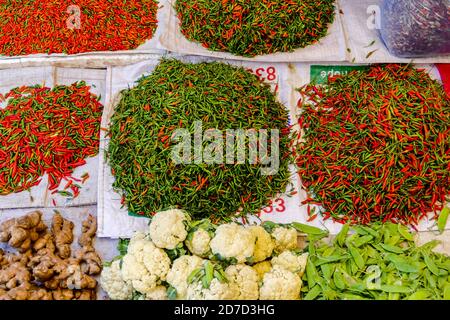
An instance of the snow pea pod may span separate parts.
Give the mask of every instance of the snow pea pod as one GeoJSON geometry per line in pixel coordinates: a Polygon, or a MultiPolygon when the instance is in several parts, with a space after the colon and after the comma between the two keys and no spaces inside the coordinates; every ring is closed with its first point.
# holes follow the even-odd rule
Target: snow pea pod
{"type": "Polygon", "coordinates": [[[328,231],[312,226],[300,223],[295,222],[291,224],[292,226],[293,227],[300,232],[303,233],[310,235],[322,236],[326,236],[330,233],[328,231]]]}
{"type": "Polygon", "coordinates": [[[354,262],[355,262],[356,266],[361,269],[364,267],[365,263],[363,258],[358,249],[352,246],[349,246],[349,250],[354,262]]]}
{"type": "Polygon", "coordinates": [[[401,254],[404,252],[402,248],[392,245],[380,243],[380,246],[386,251],[394,253],[401,254]]]}
{"type": "Polygon", "coordinates": [[[430,293],[429,290],[419,290],[408,296],[407,300],[426,300],[430,297],[430,293]]]}
{"type": "Polygon", "coordinates": [[[319,285],[315,285],[312,289],[310,289],[308,293],[305,295],[303,299],[306,300],[313,300],[319,296],[321,294],[322,290],[319,285]]]}

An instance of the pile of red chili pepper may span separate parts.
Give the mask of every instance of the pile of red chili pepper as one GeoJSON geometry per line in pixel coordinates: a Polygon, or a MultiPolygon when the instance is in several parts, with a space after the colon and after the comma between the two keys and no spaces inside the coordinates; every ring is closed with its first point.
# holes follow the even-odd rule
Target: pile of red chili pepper
{"type": "Polygon", "coordinates": [[[39,184],[44,175],[48,174],[50,191],[56,189],[63,179],[67,180],[72,190],[76,194],[79,188],[71,182],[71,175],[76,167],[86,164],[85,158],[94,156],[98,153],[100,121],[103,107],[96,96],[90,92],[90,87],[83,82],[79,82],[68,86],[57,86],[52,89],[39,86],[14,88],[4,96],[0,96],[0,101],[6,99],[7,105],[4,109],[0,109],[0,195],[5,195],[26,190],[39,184]]]}
{"type": "Polygon", "coordinates": [[[302,183],[309,196],[305,204],[320,204],[325,210],[321,212],[325,219],[331,218],[336,221],[367,224],[372,221],[392,222],[415,225],[432,211],[436,219],[450,191],[450,141],[448,136],[450,129],[450,99],[439,82],[430,78],[428,73],[408,65],[374,65],[364,71],[353,71],[346,76],[332,76],[326,86],[307,85],[299,89],[302,96],[298,106],[303,110],[299,118],[299,125],[303,129],[296,156],[302,183]]]}
{"type": "Polygon", "coordinates": [[[0,0],[0,54],[12,56],[42,53],[61,53],[74,54],[83,52],[128,50],[136,48],[152,37],[157,25],[156,15],[158,7],[156,0],[109,0],[105,1],[93,0],[50,0],[42,1],[28,0],[18,1],[0,0]]]}
{"type": "Polygon", "coordinates": [[[181,31],[187,39],[201,43],[205,47],[214,51],[226,51],[237,55],[249,57],[280,52],[291,52],[298,48],[302,48],[315,43],[327,34],[329,25],[334,21],[335,13],[335,0],[230,0],[177,0],[175,6],[180,21],[181,31]]]}

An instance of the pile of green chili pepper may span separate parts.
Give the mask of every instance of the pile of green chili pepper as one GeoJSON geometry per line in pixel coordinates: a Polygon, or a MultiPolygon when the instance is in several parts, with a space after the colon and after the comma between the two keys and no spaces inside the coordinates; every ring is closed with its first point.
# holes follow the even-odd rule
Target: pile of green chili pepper
{"type": "Polygon", "coordinates": [[[439,242],[435,240],[420,246],[416,246],[414,237],[404,225],[389,223],[378,223],[367,226],[357,226],[351,227],[347,223],[330,245],[311,235],[308,249],[309,256],[305,273],[303,277],[304,285],[302,289],[302,295],[305,300],[319,299],[334,300],[349,299],[347,300],[366,299],[393,300],[407,299],[414,300],[437,299],[450,299],[450,257],[432,251],[439,242]]]}
{"type": "MultiPolygon", "coordinates": [[[[171,207],[178,207],[191,213],[195,218],[210,217],[221,220],[235,216],[238,211],[242,215],[258,213],[268,202],[271,197],[286,191],[290,177],[288,165],[290,155],[288,148],[290,129],[288,125],[288,112],[276,99],[269,86],[263,83],[254,75],[243,69],[217,62],[193,64],[171,59],[163,59],[150,76],[142,77],[133,88],[123,91],[111,120],[109,145],[106,154],[115,179],[113,187],[124,196],[122,200],[131,214],[146,215],[171,207]],[[281,159],[278,172],[274,175],[261,175],[261,162],[252,165],[248,160],[240,164],[194,162],[179,164],[173,161],[172,148],[179,143],[173,138],[177,129],[186,129],[194,142],[194,125],[195,121],[202,121],[203,132],[209,129],[221,130],[225,142],[226,129],[276,129],[280,131],[279,151],[281,159]]],[[[193,161],[194,155],[193,150],[188,159],[193,161]]]]}
{"type": "Polygon", "coordinates": [[[0,109],[0,195],[5,195],[26,190],[39,184],[44,175],[48,173],[49,191],[57,188],[63,179],[68,181],[65,189],[71,189],[75,198],[78,194],[80,187],[72,183],[75,178],[70,177],[74,169],[85,164],[85,158],[94,156],[98,154],[100,122],[103,107],[96,96],[90,92],[90,87],[83,82],[79,82],[68,86],[57,86],[52,89],[40,86],[15,88],[5,95],[0,95],[0,101],[6,100],[7,105],[4,109],[0,109]]]}
{"type": "Polygon", "coordinates": [[[177,0],[175,6],[180,22],[181,30],[188,40],[199,42],[205,47],[214,51],[225,51],[237,55],[249,57],[280,52],[291,52],[298,48],[302,48],[315,43],[327,34],[329,25],[334,21],[335,13],[334,0],[248,0],[244,1],[234,0],[177,0]]]}
{"type": "Polygon", "coordinates": [[[368,223],[372,221],[393,222],[415,225],[432,211],[436,218],[446,202],[446,197],[450,192],[450,141],[448,137],[450,129],[450,99],[439,82],[431,79],[428,73],[408,65],[375,65],[363,71],[353,71],[346,76],[331,77],[326,86],[307,85],[299,90],[302,96],[298,106],[303,109],[298,122],[304,133],[298,135],[302,140],[298,145],[296,159],[303,185],[310,196],[304,203],[321,205],[326,210],[322,213],[325,219],[331,218],[339,222],[368,223]]]}

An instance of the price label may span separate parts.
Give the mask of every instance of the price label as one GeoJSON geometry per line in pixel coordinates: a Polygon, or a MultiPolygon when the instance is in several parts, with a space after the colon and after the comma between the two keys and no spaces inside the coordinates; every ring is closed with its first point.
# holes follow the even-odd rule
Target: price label
{"type": "Polygon", "coordinates": [[[256,75],[261,81],[268,82],[271,86],[275,93],[277,93],[279,89],[278,82],[278,75],[277,70],[274,66],[270,66],[268,67],[248,68],[246,69],[250,72],[256,75]]]}
{"type": "Polygon", "coordinates": [[[268,206],[262,210],[262,212],[258,215],[260,218],[261,214],[262,213],[268,214],[275,213],[281,213],[286,211],[286,205],[285,200],[281,198],[278,198],[274,200],[271,200],[269,206],[268,206]]]}

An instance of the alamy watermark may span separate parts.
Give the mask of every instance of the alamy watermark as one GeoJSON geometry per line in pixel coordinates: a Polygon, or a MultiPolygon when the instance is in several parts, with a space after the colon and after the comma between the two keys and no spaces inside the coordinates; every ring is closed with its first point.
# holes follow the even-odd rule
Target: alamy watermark
{"type": "Polygon", "coordinates": [[[189,130],[185,128],[181,128],[174,131],[172,138],[174,145],[172,149],[172,161],[176,164],[222,164],[237,165],[246,163],[253,164],[261,164],[261,175],[274,175],[278,172],[280,164],[280,154],[279,150],[280,134],[278,129],[228,129],[224,130],[214,129],[208,129],[204,132],[202,121],[195,121],[193,124],[193,137],[189,130]]]}
{"type": "Polygon", "coordinates": [[[368,6],[366,11],[369,16],[367,20],[367,26],[369,30],[380,30],[381,28],[381,10],[379,5],[371,5],[369,6],[368,6]]]}
{"type": "Polygon", "coordinates": [[[75,5],[70,5],[67,9],[67,13],[71,14],[70,15],[68,19],[66,21],[67,28],[71,30],[77,29],[81,29],[81,10],[79,6],[75,5]]]}

